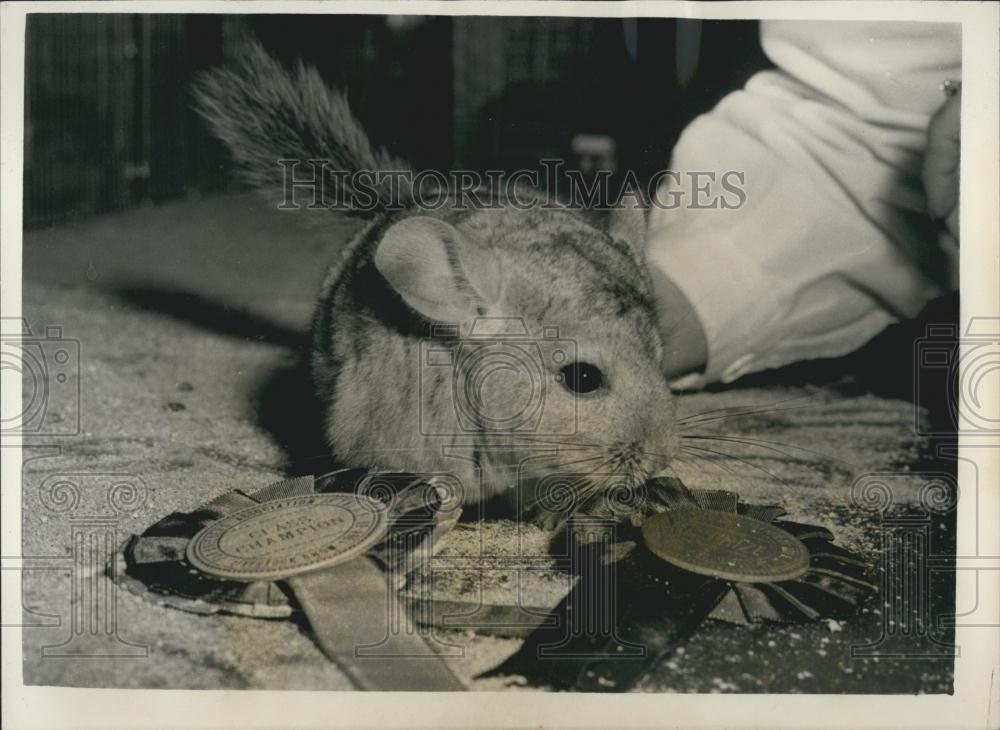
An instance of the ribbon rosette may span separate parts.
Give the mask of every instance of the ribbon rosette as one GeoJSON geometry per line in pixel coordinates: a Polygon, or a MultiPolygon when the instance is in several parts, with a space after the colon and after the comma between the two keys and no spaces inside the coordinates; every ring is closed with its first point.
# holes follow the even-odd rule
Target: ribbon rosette
{"type": "MultiPolygon", "coordinates": [[[[726,587],[709,616],[711,618],[739,624],[760,622],[795,623],[829,617],[847,617],[854,613],[860,600],[876,588],[868,579],[868,566],[859,556],[833,543],[834,535],[825,528],[781,519],[786,513],[782,507],[770,505],[748,505],[740,501],[735,493],[724,491],[693,491],[689,492],[699,509],[707,512],[740,517],[745,530],[751,529],[755,521],[782,531],[803,547],[804,562],[795,576],[782,580],[766,579],[754,574],[739,575],[739,566],[728,576],[713,574],[711,568],[688,565],[683,567],[717,579],[726,587]]],[[[636,536],[635,540],[641,550],[631,553],[637,565],[652,571],[670,573],[676,571],[676,563],[670,564],[670,554],[658,556],[648,537],[636,536]]],[[[708,562],[713,562],[713,552],[724,547],[712,542],[712,536],[702,533],[694,537],[703,542],[708,562]]],[[[684,525],[685,509],[680,509],[677,519],[680,528],[696,529],[695,525],[684,525]]],[[[762,559],[759,553],[745,557],[743,564],[753,566],[762,559]]],[[[725,547],[737,552],[743,547],[757,547],[752,544],[735,544],[725,547]]],[[[651,532],[644,523],[643,533],[651,532]]]]}
{"type": "Polygon", "coordinates": [[[388,518],[384,538],[366,552],[389,569],[413,568],[402,559],[411,557],[422,548],[434,549],[440,537],[457,522],[461,511],[448,490],[433,480],[402,472],[373,472],[352,468],[319,477],[307,476],[277,482],[255,492],[229,491],[193,511],[172,513],[126,542],[118,556],[116,570],[118,581],[137,595],[186,611],[207,614],[219,612],[263,618],[285,618],[292,614],[293,608],[282,582],[273,580],[239,581],[217,577],[198,570],[188,562],[187,551],[191,539],[211,524],[256,504],[294,497],[349,491],[376,499],[387,506],[388,518]]]}
{"type": "Polygon", "coordinates": [[[407,574],[433,553],[439,538],[457,522],[461,511],[457,492],[441,478],[394,472],[344,470],[316,478],[309,476],[279,482],[253,493],[230,491],[192,512],[173,513],[127,541],[109,573],[138,595],[179,609],[199,613],[224,612],[257,617],[286,618],[296,608],[306,616],[317,644],[359,689],[402,690],[461,690],[465,688],[432,646],[413,627],[408,616],[399,611],[395,593],[407,574]],[[402,630],[389,634],[385,619],[399,614],[402,630]],[[401,656],[422,658],[419,672],[397,658],[401,656]]]}
{"type": "Polygon", "coordinates": [[[675,480],[657,479],[647,486],[659,503],[654,511],[633,515],[632,525],[583,518],[570,520],[570,542],[576,558],[578,581],[550,616],[555,620],[540,623],[516,654],[489,674],[520,674],[534,682],[583,691],[624,691],[636,685],[708,617],[744,625],[755,622],[800,623],[827,617],[847,617],[854,613],[860,601],[876,587],[867,580],[867,565],[856,555],[833,544],[833,534],[824,528],[781,519],[785,512],[781,507],[743,504],[733,492],[688,490],[675,480]]]}

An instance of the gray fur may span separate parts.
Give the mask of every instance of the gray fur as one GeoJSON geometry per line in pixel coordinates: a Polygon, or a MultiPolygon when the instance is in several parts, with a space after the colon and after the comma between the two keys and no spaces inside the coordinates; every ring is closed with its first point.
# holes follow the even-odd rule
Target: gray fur
{"type": "MultiPolygon", "coordinates": [[[[503,209],[382,212],[374,217],[349,246],[342,261],[330,267],[314,318],[312,364],[317,394],[326,418],[326,435],[332,454],[345,465],[449,473],[461,478],[467,503],[501,494],[550,514],[560,511],[538,491],[555,472],[588,473],[567,513],[581,507],[617,479],[636,485],[665,468],[677,444],[674,403],[662,373],[664,353],[657,324],[651,282],[642,257],[642,223],[632,209],[610,232],[597,228],[575,210],[503,209]],[[607,386],[592,394],[576,396],[557,383],[560,365],[544,360],[545,413],[554,436],[527,431],[499,434],[478,423],[471,428],[455,426],[454,385],[463,393],[470,370],[426,367],[429,342],[457,357],[477,344],[470,336],[472,325],[483,317],[520,319],[529,332],[526,343],[544,342],[545,328],[558,327],[558,338],[574,342],[577,360],[601,367],[607,386]],[[435,257],[435,287],[400,274],[400,238],[414,231],[435,257]],[[459,337],[446,342],[430,336],[436,323],[426,317],[428,292],[449,296],[450,323],[458,327],[459,337]],[[439,221],[433,224],[408,221],[424,214],[439,221]],[[395,242],[377,256],[384,239],[395,242]],[[447,255],[434,254],[437,243],[447,255]]],[[[399,164],[385,153],[375,153],[340,95],[323,87],[315,70],[301,68],[288,73],[256,47],[240,72],[216,72],[199,86],[200,107],[215,132],[227,143],[250,181],[269,185],[275,158],[297,150],[310,157],[329,157],[347,169],[399,164]]],[[[484,403],[503,406],[524,397],[515,382],[489,380],[480,393],[484,403]]]]}
{"type": "MultiPolygon", "coordinates": [[[[280,159],[306,161],[314,159],[329,160],[330,168],[324,170],[326,191],[332,199],[336,196],[338,183],[329,173],[333,170],[407,170],[405,164],[385,151],[374,149],[360,124],[351,112],[345,97],[325,84],[315,69],[299,63],[294,71],[288,71],[256,42],[247,42],[234,69],[216,69],[201,75],[194,85],[195,108],[214,134],[226,143],[244,181],[255,187],[280,191],[284,183],[283,170],[276,162],[280,159]]],[[[391,193],[389,185],[375,189],[382,205],[387,204],[391,193]]],[[[373,212],[367,208],[359,212],[373,212]]]]}

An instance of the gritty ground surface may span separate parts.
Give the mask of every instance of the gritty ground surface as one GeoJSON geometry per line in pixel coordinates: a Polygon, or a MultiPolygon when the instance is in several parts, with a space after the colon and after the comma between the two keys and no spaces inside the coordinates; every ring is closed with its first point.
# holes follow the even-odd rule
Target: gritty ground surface
{"type": "MultiPolygon", "coordinates": [[[[47,556],[49,569],[24,572],[24,679],[31,684],[109,687],[349,689],[348,681],[319,651],[301,621],[194,615],[153,604],[113,586],[96,558],[74,585],[67,572],[75,537],[115,532],[114,543],[175,511],[187,511],[231,488],[255,489],[291,473],[309,473],[313,457],[296,433],[296,410],[306,386],[296,362],[325,266],[355,226],[338,218],[305,233],[286,215],[261,209],[254,198],[234,197],[174,204],[27,234],[24,246],[24,312],[36,337],[53,325],[80,345],[79,361],[63,365],[67,379],[51,386],[43,434],[26,439],[23,503],[24,556],[47,556]]],[[[708,452],[676,468],[690,488],[737,490],[745,501],[782,503],[792,519],[828,526],[839,543],[878,563],[880,514],[852,502],[852,483],[869,472],[883,472],[897,512],[923,521],[935,544],[948,545],[953,521],[927,519],[919,497],[929,469],[927,444],[914,435],[914,407],[909,402],[883,399],[840,381],[833,384],[744,387],[683,397],[682,415],[741,405],[773,410],[733,420],[706,422],[699,431],[768,441],[767,445],[709,441],[705,447],[737,457],[723,460],[708,452]]],[[[709,620],[665,659],[638,689],[681,692],[950,692],[952,667],[939,643],[901,626],[891,595],[873,596],[853,621],[740,627],[709,620]]],[[[543,566],[549,534],[498,517],[481,525],[467,519],[453,532],[445,552],[450,555],[503,554],[518,550],[542,559],[533,571],[483,570],[483,581],[460,576],[440,586],[441,599],[467,601],[481,589],[484,602],[544,607],[555,605],[570,585],[566,576],[543,566]]],[[[464,655],[450,660],[455,672],[476,689],[531,689],[521,677],[478,677],[517,651],[520,640],[451,630],[440,635],[464,655]]],[[[948,580],[933,587],[932,611],[947,610],[948,580]]]]}

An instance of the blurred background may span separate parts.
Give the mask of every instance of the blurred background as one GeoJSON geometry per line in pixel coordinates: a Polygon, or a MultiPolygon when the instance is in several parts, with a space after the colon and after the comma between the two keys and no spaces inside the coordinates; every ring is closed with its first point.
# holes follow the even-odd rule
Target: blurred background
{"type": "Polygon", "coordinates": [[[634,170],[641,175],[666,167],[671,147],[686,123],[768,64],[759,47],[757,22],[639,19],[395,16],[34,14],[27,25],[24,218],[26,227],[39,227],[166,201],[239,190],[225,155],[190,109],[190,82],[203,68],[232,63],[244,38],[255,35],[272,54],[289,63],[302,58],[344,91],[374,140],[421,168],[521,169],[534,167],[542,157],[559,157],[582,169],[634,170]]]}

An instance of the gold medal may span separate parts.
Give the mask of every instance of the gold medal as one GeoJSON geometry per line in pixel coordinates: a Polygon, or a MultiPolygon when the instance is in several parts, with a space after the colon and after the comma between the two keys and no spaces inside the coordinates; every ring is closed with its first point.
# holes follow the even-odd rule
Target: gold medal
{"type": "Polygon", "coordinates": [[[693,507],[680,507],[652,515],[642,524],[642,537],[647,548],[659,558],[684,570],[729,581],[756,583],[793,580],[805,574],[810,568],[810,553],[806,546],[792,535],[776,526],[742,515],[693,507]]]}
{"type": "Polygon", "coordinates": [[[386,571],[394,575],[410,563],[411,550],[429,549],[457,520],[461,511],[453,501],[446,504],[447,491],[439,478],[396,472],[367,473],[363,470],[343,470],[318,477],[300,477],[279,482],[252,493],[229,491],[193,512],[169,515],[141,535],[134,535],[122,548],[120,578],[131,590],[177,608],[200,613],[226,612],[252,616],[280,617],[291,615],[294,604],[305,616],[319,647],[359,689],[460,691],[465,688],[432,644],[416,630],[408,614],[401,610],[386,571]],[[412,662],[399,659],[421,659],[418,672],[412,662]],[[317,491],[340,487],[356,491],[317,491]]]}
{"type": "Polygon", "coordinates": [[[312,494],[267,501],[229,515],[205,527],[187,544],[186,557],[193,566],[206,574],[231,580],[245,581],[276,580],[341,563],[364,553],[383,538],[387,529],[387,509],[378,500],[359,494],[312,494]]]}

